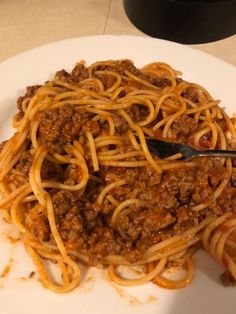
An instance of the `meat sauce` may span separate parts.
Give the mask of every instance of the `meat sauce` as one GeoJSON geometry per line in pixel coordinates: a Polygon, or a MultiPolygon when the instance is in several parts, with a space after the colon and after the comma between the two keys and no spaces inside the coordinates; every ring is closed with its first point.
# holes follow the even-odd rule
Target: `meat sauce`
{"type": "MultiPolygon", "coordinates": [[[[89,265],[96,265],[101,262],[105,256],[116,254],[121,255],[131,262],[137,262],[149,247],[158,242],[180,234],[191,227],[195,226],[209,215],[220,215],[236,208],[236,192],[235,173],[218,199],[214,201],[212,197],[214,191],[221,181],[226,178],[226,172],[220,161],[215,158],[203,158],[198,160],[198,166],[179,168],[164,171],[160,176],[150,165],[140,168],[128,168],[100,166],[99,172],[93,173],[89,148],[87,147],[85,157],[89,167],[89,171],[100,179],[101,183],[96,183],[89,181],[86,189],[82,195],[74,192],[53,189],[49,190],[54,208],[57,226],[66,248],[70,250],[77,250],[89,257],[89,265]],[[126,179],[128,183],[112,190],[112,196],[119,202],[132,198],[137,198],[144,201],[148,206],[132,206],[132,210],[129,214],[121,216],[119,223],[120,230],[111,227],[111,216],[116,207],[106,199],[101,207],[97,204],[96,200],[102,189],[107,185],[122,179],[126,179]],[[210,205],[201,211],[192,211],[190,207],[210,200],[210,205]],[[89,192],[93,186],[93,194],[89,192]]],[[[57,153],[64,154],[68,143],[71,143],[88,130],[90,130],[95,138],[106,130],[107,125],[91,120],[93,114],[86,112],[78,112],[72,106],[68,105],[59,108],[49,109],[41,114],[38,132],[39,141],[47,147],[49,154],[57,153]]],[[[47,160],[42,167],[42,179],[54,179],[67,184],[77,184],[80,180],[80,171],[77,167],[56,165],[47,160]]],[[[33,234],[41,240],[54,242],[50,230],[46,212],[39,212],[29,209],[27,224],[33,234]]],[[[192,134],[197,128],[197,123],[191,116],[183,115],[174,122],[172,127],[174,135],[182,142],[189,143],[192,134]]],[[[126,70],[140,77],[161,88],[171,85],[167,78],[154,79],[152,75],[140,73],[131,62],[121,61],[116,64],[116,71],[121,74],[126,70]]],[[[76,84],[83,80],[88,78],[88,71],[83,65],[79,63],[70,74],[64,70],[57,72],[56,78],[76,84]]],[[[117,135],[126,135],[129,128],[125,120],[114,113],[113,117],[117,135]]],[[[29,148],[15,168],[28,174],[32,160],[29,148]]],[[[27,88],[27,95],[18,99],[19,116],[23,115],[21,104],[26,97],[33,96],[39,86],[27,88]]],[[[99,73],[98,77],[103,83],[106,89],[114,83],[110,76],[99,73]]],[[[134,121],[138,121],[140,116],[146,113],[139,111],[140,106],[128,112],[134,121]]],[[[189,88],[183,96],[198,104],[198,96],[189,88]]],[[[121,148],[123,152],[128,151],[128,145],[124,144],[121,148]]],[[[99,70],[112,70],[107,66],[100,66],[99,70]]]]}

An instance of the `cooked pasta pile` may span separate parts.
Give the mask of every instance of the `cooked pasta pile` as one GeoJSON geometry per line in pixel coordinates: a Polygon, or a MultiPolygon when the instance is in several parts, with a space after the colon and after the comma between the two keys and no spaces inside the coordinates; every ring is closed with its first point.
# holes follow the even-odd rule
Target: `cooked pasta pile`
{"type": "Polygon", "coordinates": [[[1,145],[0,162],[0,184],[2,196],[0,206],[7,220],[19,229],[22,241],[37,267],[40,280],[44,286],[56,292],[63,293],[73,290],[80,284],[80,263],[90,266],[104,266],[108,271],[109,278],[122,286],[139,285],[149,281],[166,288],[180,288],[186,286],[194,277],[193,252],[202,247],[220,263],[226,271],[221,278],[226,285],[236,281],[236,217],[235,213],[236,195],[236,164],[229,158],[200,158],[189,161],[181,161],[181,153],[161,159],[150,152],[146,142],[147,137],[188,144],[198,149],[236,149],[236,121],[227,114],[204,88],[180,79],[181,73],[162,62],[151,63],[138,70],[130,60],[110,60],[95,63],[87,67],[84,62],[79,62],[71,72],[59,71],[52,80],[40,85],[28,87],[25,95],[17,100],[18,111],[13,120],[16,133],[1,145]],[[132,279],[124,277],[119,271],[119,265],[140,266],[144,274],[132,279]],[[186,270],[186,277],[176,281],[166,279],[164,270],[177,265],[186,270]],[[61,280],[57,281],[48,273],[45,261],[56,263],[61,270],[61,280]]]}

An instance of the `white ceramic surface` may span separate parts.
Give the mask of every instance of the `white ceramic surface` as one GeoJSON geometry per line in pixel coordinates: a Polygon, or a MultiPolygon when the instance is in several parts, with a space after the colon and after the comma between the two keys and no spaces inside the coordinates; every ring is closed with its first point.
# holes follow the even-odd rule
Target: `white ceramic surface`
{"type": "MultiPolygon", "coordinates": [[[[91,268],[85,277],[89,278],[79,288],[67,295],[57,295],[43,288],[37,279],[37,275],[32,279],[24,279],[35,269],[29,257],[20,243],[11,244],[6,235],[15,233],[14,228],[0,221],[0,274],[12,256],[13,262],[11,271],[6,278],[0,278],[0,314],[54,314],[74,313],[87,314],[93,313],[100,314],[116,313],[129,314],[152,314],[156,313],[165,314],[234,314],[236,305],[235,288],[224,288],[219,281],[219,275],[223,270],[209,257],[204,253],[198,253],[195,258],[197,271],[194,281],[190,286],[181,290],[171,291],[159,288],[149,283],[143,286],[127,288],[118,288],[107,281],[105,272],[91,268]]],[[[1,140],[5,139],[12,133],[11,118],[16,109],[16,100],[18,96],[23,94],[25,86],[42,83],[52,77],[54,72],[63,68],[71,69],[77,61],[83,59],[90,63],[97,60],[131,58],[138,67],[156,60],[167,62],[177,69],[183,71],[183,77],[187,80],[199,83],[206,87],[216,99],[221,99],[223,105],[231,115],[236,109],[235,103],[236,95],[236,68],[207,54],[170,42],[144,37],[116,36],[94,36],[71,39],[54,43],[25,52],[0,64],[0,136],[1,140]]]]}

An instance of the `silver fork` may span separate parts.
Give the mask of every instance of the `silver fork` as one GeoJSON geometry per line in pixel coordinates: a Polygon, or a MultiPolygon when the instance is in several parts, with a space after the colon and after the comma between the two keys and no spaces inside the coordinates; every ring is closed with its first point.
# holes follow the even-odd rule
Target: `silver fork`
{"type": "Polygon", "coordinates": [[[182,155],[181,160],[188,160],[197,157],[227,157],[236,158],[236,150],[216,150],[218,149],[210,150],[198,150],[186,145],[173,142],[167,142],[157,139],[150,139],[146,138],[146,140],[149,150],[154,154],[160,157],[161,158],[166,158],[170,156],[179,153],[183,154],[182,155]]]}

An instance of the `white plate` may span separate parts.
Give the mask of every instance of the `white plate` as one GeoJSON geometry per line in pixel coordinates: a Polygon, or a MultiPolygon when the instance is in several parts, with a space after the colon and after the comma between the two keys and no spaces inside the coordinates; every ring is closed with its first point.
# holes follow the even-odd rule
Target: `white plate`
{"type": "MultiPolygon", "coordinates": [[[[0,314],[39,314],[43,313],[52,314],[76,313],[85,314],[91,313],[102,314],[120,313],[127,314],[152,314],[156,313],[165,314],[197,314],[201,313],[214,314],[235,314],[236,300],[235,296],[236,288],[224,288],[219,281],[220,268],[214,261],[203,253],[198,254],[195,259],[197,269],[194,281],[190,286],[181,290],[171,291],[159,288],[149,283],[143,286],[127,288],[117,288],[106,280],[105,272],[91,269],[87,275],[90,279],[73,292],[66,295],[57,295],[43,288],[37,279],[24,280],[34,268],[33,264],[20,243],[12,244],[7,240],[7,233],[14,232],[14,228],[4,225],[1,221],[0,234],[0,274],[12,255],[13,259],[12,270],[6,278],[0,278],[0,314]]],[[[10,125],[11,117],[14,111],[17,97],[24,93],[25,86],[42,83],[52,77],[54,72],[63,68],[71,69],[76,62],[83,59],[90,63],[97,60],[131,58],[138,67],[156,60],[164,61],[170,64],[175,68],[182,71],[185,79],[202,84],[213,94],[215,98],[222,99],[222,104],[231,115],[235,111],[236,90],[235,86],[236,78],[236,68],[207,54],[170,42],[145,37],[115,36],[95,36],[67,40],[54,43],[25,52],[0,64],[0,135],[1,139],[7,138],[12,131],[10,125]]]]}

